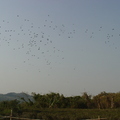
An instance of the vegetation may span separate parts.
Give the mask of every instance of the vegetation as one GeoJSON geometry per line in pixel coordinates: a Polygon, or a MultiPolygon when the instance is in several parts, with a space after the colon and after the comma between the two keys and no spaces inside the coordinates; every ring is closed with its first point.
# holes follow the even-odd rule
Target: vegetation
{"type": "Polygon", "coordinates": [[[102,92],[99,94],[95,96],[88,95],[85,91],[81,96],[74,96],[66,97],[62,94],[51,92],[52,93],[42,95],[40,94],[32,93],[33,100],[32,100],[28,98],[27,100],[23,98],[21,98],[22,102],[18,100],[5,101],[1,101],[0,104],[0,114],[3,115],[10,115],[11,111],[12,108],[13,112],[13,116],[22,117],[32,118],[36,118],[50,120],[63,120],[61,119],[68,120],[75,120],[89,118],[96,118],[99,116],[103,118],[106,118],[110,120],[116,120],[120,119],[120,92],[116,93],[110,93],[102,92]]]}

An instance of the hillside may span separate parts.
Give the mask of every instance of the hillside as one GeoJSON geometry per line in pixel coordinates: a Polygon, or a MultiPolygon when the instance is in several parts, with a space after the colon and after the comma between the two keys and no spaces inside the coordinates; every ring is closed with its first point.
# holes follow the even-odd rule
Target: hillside
{"type": "Polygon", "coordinates": [[[21,101],[21,98],[24,98],[26,100],[31,99],[32,101],[32,96],[28,94],[21,92],[23,93],[19,93],[12,92],[5,94],[0,94],[0,101],[6,101],[15,100],[16,99],[21,101]]]}

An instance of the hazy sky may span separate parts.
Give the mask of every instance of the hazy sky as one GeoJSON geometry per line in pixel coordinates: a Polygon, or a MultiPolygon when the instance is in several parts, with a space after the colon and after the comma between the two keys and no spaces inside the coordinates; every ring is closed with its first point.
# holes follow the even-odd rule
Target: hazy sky
{"type": "Polygon", "coordinates": [[[119,84],[120,86],[120,6],[119,8],[120,2],[119,0],[5,0],[1,0],[0,3],[0,71],[0,93],[17,92],[27,92],[29,93],[34,92],[42,94],[53,92],[61,93],[68,96],[77,95],[81,95],[81,93],[86,92],[90,94],[95,95],[103,91],[110,92],[120,92],[119,84]]]}

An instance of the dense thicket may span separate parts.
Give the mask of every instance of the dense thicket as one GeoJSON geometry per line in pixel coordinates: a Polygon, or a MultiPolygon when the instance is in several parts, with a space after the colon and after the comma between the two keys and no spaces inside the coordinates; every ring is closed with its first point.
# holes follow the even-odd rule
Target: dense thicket
{"type": "Polygon", "coordinates": [[[102,92],[99,94],[95,96],[88,95],[85,91],[81,96],[74,96],[66,97],[62,94],[52,92],[47,94],[42,95],[40,94],[32,93],[33,100],[30,100],[28,97],[28,100],[26,100],[23,98],[21,98],[22,102],[21,102],[17,100],[8,101],[4,101],[0,102],[0,109],[6,108],[7,109],[16,109],[14,110],[21,109],[27,109],[27,108],[31,109],[38,108],[36,109],[43,108],[72,108],[89,109],[93,108],[98,109],[103,109],[116,108],[120,108],[120,92],[116,93],[110,93],[102,92]]]}
{"type": "MultiPolygon", "coordinates": [[[[74,113],[77,110],[82,110],[80,109],[86,110],[86,109],[91,111],[91,110],[111,110],[115,110],[120,108],[120,92],[116,93],[110,93],[102,92],[99,94],[95,96],[87,95],[89,94],[85,92],[80,96],[74,96],[66,97],[62,94],[51,92],[52,93],[44,94],[45,95],[40,94],[32,93],[33,100],[29,99],[29,97],[28,96],[28,100],[21,98],[22,102],[17,100],[5,101],[0,102],[0,115],[10,115],[11,113],[11,109],[13,112],[13,116],[18,116],[36,118],[40,118],[41,114],[43,116],[47,114],[47,115],[51,113],[52,114],[54,113],[53,117],[55,114],[57,115],[56,111],[59,111],[61,115],[61,109],[62,111],[67,110],[64,112],[71,112],[72,109],[74,113]]],[[[97,115],[95,111],[94,116],[95,114],[97,115]]],[[[64,113],[63,111],[62,115],[64,113]]],[[[86,112],[85,115],[86,117],[86,112]]],[[[100,115],[100,111],[99,112],[100,115]]],[[[81,113],[80,115],[82,115],[81,113]]],[[[87,113],[88,115],[88,112],[87,113]]]]}

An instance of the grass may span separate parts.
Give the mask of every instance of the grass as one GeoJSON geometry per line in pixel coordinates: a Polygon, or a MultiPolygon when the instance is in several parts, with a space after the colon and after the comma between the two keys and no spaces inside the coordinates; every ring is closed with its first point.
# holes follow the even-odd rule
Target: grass
{"type": "Polygon", "coordinates": [[[26,117],[35,118],[49,120],[74,120],[87,119],[91,119],[98,118],[98,116],[101,118],[107,118],[107,120],[120,120],[120,109],[100,109],[102,110],[96,109],[57,109],[53,108],[55,109],[41,109],[41,112],[34,114],[36,113],[25,113],[29,115],[26,117]]]}

